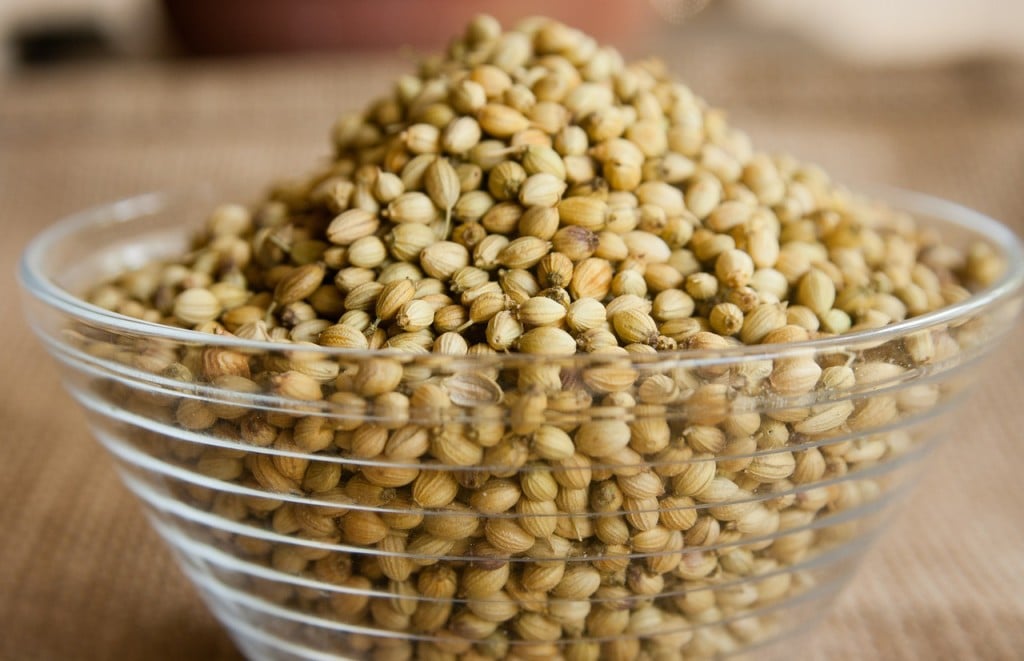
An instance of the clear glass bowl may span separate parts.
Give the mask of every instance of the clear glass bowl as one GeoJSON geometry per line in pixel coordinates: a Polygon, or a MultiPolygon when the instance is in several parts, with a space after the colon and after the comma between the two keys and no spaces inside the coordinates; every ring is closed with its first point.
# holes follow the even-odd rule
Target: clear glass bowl
{"type": "Polygon", "coordinates": [[[20,267],[27,314],[36,333],[61,366],[65,386],[86,411],[91,430],[116,459],[122,475],[209,605],[247,655],[259,659],[480,659],[484,658],[647,659],[701,658],[760,648],[809,629],[846,582],[945,430],[944,417],[961,404],[983,358],[992,353],[1019,316],[1024,272],[1021,245],[1009,230],[976,212],[929,197],[890,190],[884,197],[954,244],[989,241],[1009,265],[997,283],[952,306],[884,328],[794,344],[739,347],[725,351],[620,355],[448,357],[424,352],[358,351],[250,341],[165,327],[104,311],[77,298],[84,288],[121,271],[185,251],[192,231],[183,219],[200,217],[212,199],[194,195],[150,194],[78,214],[49,228],[28,247],[20,267]]]}

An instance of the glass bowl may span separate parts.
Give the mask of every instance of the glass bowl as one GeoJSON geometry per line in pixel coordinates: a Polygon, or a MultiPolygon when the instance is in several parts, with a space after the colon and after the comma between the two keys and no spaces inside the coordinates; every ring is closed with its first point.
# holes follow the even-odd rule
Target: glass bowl
{"type": "Polygon", "coordinates": [[[78,298],[86,286],[150,261],[183,253],[192,233],[185,219],[201,217],[213,199],[199,195],[148,194],[78,214],[47,229],[26,250],[20,268],[27,316],[42,342],[60,365],[64,385],[86,412],[90,429],[115,458],[124,482],[145,504],[153,525],[175,552],[181,566],[245,654],[253,659],[656,659],[703,658],[774,646],[814,625],[843,586],[946,430],[945,418],[964,400],[982,359],[993,353],[1019,315],[1024,273],[1021,245],[1009,230],[976,212],[926,196],[889,190],[881,196],[954,244],[988,241],[1009,266],[994,284],[945,309],[877,329],[799,343],[643,354],[442,356],[423,349],[363,351],[255,341],[167,327],[105,311],[78,298]]]}

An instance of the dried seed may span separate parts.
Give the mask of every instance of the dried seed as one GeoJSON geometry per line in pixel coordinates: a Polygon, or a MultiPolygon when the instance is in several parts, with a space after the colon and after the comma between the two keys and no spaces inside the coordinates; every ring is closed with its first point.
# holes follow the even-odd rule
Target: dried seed
{"type": "Polygon", "coordinates": [[[682,319],[689,318],[694,312],[695,304],[691,296],[678,289],[670,289],[657,294],[652,302],[651,315],[657,320],[661,322],[673,319],[682,319]]]}
{"type": "Polygon", "coordinates": [[[552,245],[555,251],[562,253],[575,262],[584,260],[593,255],[599,244],[598,236],[586,228],[577,226],[569,226],[558,230],[552,237],[552,245]]]}
{"type": "Polygon", "coordinates": [[[532,449],[540,458],[555,461],[559,461],[571,458],[576,450],[571,437],[563,430],[551,425],[544,425],[535,432],[532,438],[532,449]]]}
{"type": "Polygon", "coordinates": [[[609,420],[603,420],[583,423],[576,432],[575,441],[577,448],[586,455],[599,458],[609,456],[629,445],[631,431],[625,422],[609,420]]]}
{"type": "Polygon", "coordinates": [[[579,298],[570,305],[565,316],[567,324],[576,332],[583,332],[595,328],[603,327],[606,322],[606,311],[604,306],[597,300],[593,298],[579,298]]]}
{"type": "MultiPolygon", "coordinates": [[[[441,148],[447,153],[458,156],[462,156],[468,153],[480,142],[482,135],[482,130],[478,122],[473,117],[463,116],[454,119],[445,127],[441,134],[441,148]]],[[[473,81],[462,81],[471,85],[473,81]]]]}
{"type": "Polygon", "coordinates": [[[431,201],[439,208],[445,211],[446,228],[450,221],[453,208],[460,196],[461,191],[459,179],[455,169],[446,158],[438,157],[425,169],[424,183],[431,201]]]}
{"type": "Polygon", "coordinates": [[[482,85],[473,80],[467,78],[458,82],[452,89],[449,96],[449,100],[452,106],[457,112],[465,114],[471,114],[480,110],[485,104],[487,100],[487,95],[482,85]]]}
{"type": "Polygon", "coordinates": [[[802,394],[810,391],[818,381],[822,371],[820,366],[811,358],[778,359],[769,379],[773,388],[781,394],[790,395],[802,394]]]}
{"type": "Polygon", "coordinates": [[[545,172],[540,172],[528,176],[519,188],[518,197],[521,204],[527,207],[533,206],[554,207],[559,201],[566,188],[566,183],[555,175],[545,172]]]}
{"type": "Polygon", "coordinates": [[[416,293],[415,288],[411,280],[404,279],[391,282],[385,285],[375,304],[377,318],[383,321],[388,321],[397,315],[402,306],[412,300],[416,293]]]}
{"type": "MultiPolygon", "coordinates": [[[[477,111],[476,118],[483,130],[488,134],[497,138],[507,138],[529,127],[530,122],[522,113],[505,105],[494,103],[488,103],[477,111]]],[[[489,97],[494,95],[488,94],[489,97]]]]}
{"type": "Polygon", "coordinates": [[[498,262],[503,266],[513,269],[525,269],[533,267],[550,251],[551,245],[548,241],[531,236],[524,236],[513,240],[498,254],[498,262]]]}
{"type": "Polygon", "coordinates": [[[396,326],[407,332],[416,332],[427,328],[434,322],[434,309],[430,304],[422,300],[411,300],[401,306],[395,318],[395,322],[396,326]]]}
{"type": "Polygon", "coordinates": [[[833,281],[822,271],[814,269],[807,272],[800,280],[796,294],[796,300],[819,316],[825,315],[835,305],[836,291],[833,281]]]}
{"type": "MultiPolygon", "coordinates": [[[[575,299],[592,298],[603,301],[610,291],[613,274],[611,265],[605,260],[594,258],[586,258],[577,264],[573,274],[569,289],[575,299]]],[[[559,252],[566,252],[564,249],[559,252]]]]}
{"type": "Polygon", "coordinates": [[[591,231],[597,231],[603,229],[607,220],[608,206],[605,201],[597,198],[585,196],[574,196],[561,200],[557,206],[558,214],[562,224],[581,227],[591,231]]]}
{"type": "Polygon", "coordinates": [[[787,321],[784,309],[778,304],[765,304],[757,307],[749,314],[745,316],[740,334],[740,339],[745,344],[756,344],[761,342],[769,333],[785,326],[787,321]]]}
{"type": "Polygon", "coordinates": [[[453,216],[457,219],[463,222],[472,222],[481,220],[495,204],[494,198],[485,191],[475,190],[464,193],[460,196],[453,209],[453,216]]]}
{"type": "Polygon", "coordinates": [[[535,537],[523,529],[515,520],[498,518],[488,520],[484,527],[485,537],[496,549],[509,553],[522,553],[532,547],[535,541],[535,537]]]}
{"type": "Polygon", "coordinates": [[[486,339],[489,346],[498,351],[506,350],[517,344],[524,332],[523,326],[511,311],[501,309],[494,313],[487,322],[486,333],[486,339]]]}
{"type": "Polygon", "coordinates": [[[345,246],[349,245],[356,240],[370,235],[377,231],[380,223],[378,218],[374,215],[361,209],[348,209],[333,219],[328,227],[326,233],[328,240],[333,244],[345,246]]]}
{"type": "Polygon", "coordinates": [[[541,326],[527,331],[520,337],[516,343],[518,350],[524,353],[538,354],[554,356],[559,355],[572,355],[576,353],[576,342],[570,334],[563,330],[548,326],[541,326]]]}
{"type": "Polygon", "coordinates": [[[709,317],[709,322],[713,330],[717,333],[724,336],[734,335],[740,331],[744,322],[744,316],[739,307],[731,303],[719,303],[712,308],[709,317]]]}
{"type": "Polygon", "coordinates": [[[448,280],[455,272],[469,264],[469,254],[465,246],[449,241],[439,241],[424,248],[419,255],[419,264],[427,274],[442,281],[448,280]]]}
{"type": "Polygon", "coordinates": [[[686,208],[699,219],[703,220],[707,218],[714,209],[719,205],[723,193],[721,185],[716,177],[705,175],[697,175],[691,182],[687,188],[685,195],[686,208]]]}
{"type": "Polygon", "coordinates": [[[366,336],[363,332],[352,326],[345,324],[337,324],[327,328],[320,332],[317,343],[323,346],[339,347],[357,349],[364,349],[368,348],[368,342],[366,336]]]}
{"type": "Polygon", "coordinates": [[[524,168],[515,161],[507,160],[501,162],[491,169],[488,175],[488,190],[495,199],[502,200],[513,200],[518,198],[520,189],[528,176],[524,168]]]}
{"type": "Polygon", "coordinates": [[[474,407],[500,403],[503,393],[498,384],[493,380],[481,375],[471,374],[460,374],[449,377],[444,380],[444,385],[448,392],[452,402],[458,406],[470,406],[474,407]]]}
{"type": "Polygon", "coordinates": [[[393,227],[386,239],[392,256],[398,260],[407,261],[417,261],[422,250],[433,243],[437,238],[429,226],[422,224],[400,224],[393,227]]]}
{"type": "Polygon", "coordinates": [[[653,344],[657,341],[658,329],[655,320],[643,310],[634,307],[612,315],[611,320],[617,334],[624,342],[633,343],[653,344]]]}
{"type": "Polygon", "coordinates": [[[736,249],[732,249],[721,252],[715,262],[716,277],[727,287],[732,288],[744,287],[749,281],[754,272],[754,263],[751,257],[745,252],[736,249]]]}
{"type": "Polygon", "coordinates": [[[360,238],[353,242],[349,248],[347,254],[347,260],[352,266],[362,268],[375,268],[381,265],[387,257],[387,249],[383,242],[376,236],[371,235],[360,238]]]}
{"type": "Polygon", "coordinates": [[[216,319],[222,310],[221,303],[211,291],[201,288],[192,288],[182,291],[174,300],[174,316],[181,320],[191,324],[199,324],[216,319]]]}
{"type": "Polygon", "coordinates": [[[527,326],[550,326],[556,324],[566,317],[567,311],[562,304],[545,296],[537,296],[529,299],[519,306],[517,312],[520,322],[527,326]]]}
{"type": "MultiPolygon", "coordinates": [[[[431,199],[426,194],[412,190],[401,195],[387,205],[386,212],[387,217],[394,223],[414,223],[427,224],[436,219],[437,211],[431,199]]],[[[429,163],[433,163],[436,159],[432,157],[429,163]]],[[[406,189],[414,188],[407,184],[406,189]]],[[[430,167],[428,163],[424,170],[430,167]]]]}

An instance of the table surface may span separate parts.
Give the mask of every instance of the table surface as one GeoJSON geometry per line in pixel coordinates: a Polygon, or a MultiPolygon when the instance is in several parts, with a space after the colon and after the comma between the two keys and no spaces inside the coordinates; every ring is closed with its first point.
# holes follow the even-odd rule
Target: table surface
{"type": "MultiPolygon", "coordinates": [[[[17,256],[30,236],[65,213],[143,191],[209,181],[243,200],[258,197],[264,183],[279,175],[304,172],[327,154],[326,130],[335,116],[387,90],[387,80],[412,66],[408,60],[374,54],[215,62],[100,64],[28,74],[0,83],[0,299],[0,350],[4,367],[0,398],[0,659],[236,659],[238,654],[148,526],[138,505],[117,479],[112,462],[89,437],[83,417],[60,389],[56,370],[22,320],[13,274],[17,256]]],[[[982,61],[935,70],[858,70],[792,49],[681,40],[660,50],[672,68],[698,92],[729,111],[735,125],[747,128],[759,145],[800,154],[847,180],[885,182],[950,198],[1001,219],[1024,233],[1024,66],[982,61]]],[[[797,659],[1014,659],[1024,652],[1024,444],[1019,437],[1024,426],[1024,333],[1019,327],[986,372],[972,400],[952,421],[951,440],[933,456],[916,491],[817,634],[801,640],[797,659]]]]}

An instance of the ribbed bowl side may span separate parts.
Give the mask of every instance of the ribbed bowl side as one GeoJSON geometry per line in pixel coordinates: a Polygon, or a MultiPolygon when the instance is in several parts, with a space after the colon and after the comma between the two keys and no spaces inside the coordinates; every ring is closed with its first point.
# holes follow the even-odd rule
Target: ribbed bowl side
{"type": "MultiPolygon", "coordinates": [[[[568,655],[568,647],[597,646],[606,654],[640,640],[652,648],[679,644],[691,656],[730,651],[806,629],[808,616],[820,611],[851,576],[863,552],[881,530],[889,512],[925,464],[922,460],[941,437],[942,414],[961,394],[952,388],[928,409],[832,439],[689,462],[653,464],[657,470],[683,473],[710,464],[716,474],[782,453],[823,458],[847,445],[844,455],[865,454],[861,462],[847,462],[845,472],[798,483],[774,484],[715,502],[685,501],[670,508],[655,500],[651,509],[600,511],[589,502],[572,517],[557,513],[545,516],[555,528],[567,524],[567,553],[538,542],[523,553],[478,555],[486,520],[506,519],[521,524],[527,515],[514,510],[481,517],[465,508],[423,508],[397,497],[393,488],[376,502],[347,499],[343,507],[334,499],[307,493],[270,493],[260,486],[212,475],[205,461],[241,453],[295,459],[266,449],[230,447],[230,439],[214,439],[224,447],[213,446],[152,414],[143,416],[111,398],[96,397],[95,389],[77,387],[71,378],[71,390],[88,412],[93,432],[118,460],[126,484],[148,505],[154,525],[173,548],[215,612],[237,635],[257,630],[261,654],[276,650],[269,658],[318,658],[316,654],[366,655],[367,649],[417,650],[413,659],[426,655],[430,645],[449,649],[449,630],[433,631],[427,619],[441,613],[457,633],[463,620],[479,626],[477,612],[491,618],[507,618],[510,600],[522,611],[556,622],[563,611],[583,629],[554,642],[557,651],[568,655]],[[624,588],[652,584],[650,595],[600,590],[583,600],[559,596],[557,583],[536,592],[521,587],[541,580],[539,567],[566,574],[583,567],[621,578],[624,588]],[[397,533],[405,545],[358,544],[346,539],[345,518],[355,511],[392,524],[408,518],[413,528],[397,533]],[[497,575],[503,589],[459,591],[449,596],[423,595],[414,578],[426,569],[466,577],[466,567],[478,582],[497,575]],[[633,548],[647,517],[656,522],[647,530],[681,529],[683,548],[633,548]],[[752,511],[776,512],[779,520],[772,529],[738,534],[736,517],[752,511]],[[681,614],[679,619],[644,633],[642,619],[650,605],[681,614]],[[618,618],[608,634],[585,623],[603,621],[600,611],[624,611],[632,617],[618,618]],[[451,540],[433,535],[451,524],[466,537],[451,540]],[[622,530],[628,535],[620,545],[606,544],[601,537],[622,530]],[[696,522],[713,522],[717,532],[701,531],[696,522]]],[[[513,627],[508,646],[524,653],[545,641],[521,640],[513,627]]],[[[906,389],[870,398],[905,396],[906,389]]],[[[853,408],[869,409],[866,395],[853,408]]]]}
{"type": "Polygon", "coordinates": [[[966,239],[988,238],[1004,251],[1011,269],[1000,283],[948,309],[876,331],[789,345],[768,345],[711,353],[586,354],[547,359],[511,354],[457,358],[422,352],[350,352],[289,344],[268,345],[159,327],[89,309],[60,290],[176,250],[185,236],[162,198],[148,197],[82,215],[41,238],[21,267],[28,317],[41,340],[60,365],[63,382],[187,574],[248,656],[263,659],[402,659],[559,658],[572,659],[701,658],[757,649],[806,630],[825,612],[943,437],[948,417],[968,394],[979,365],[1013,326],[1020,310],[1022,269],[1018,244],[996,224],[958,208],[916,199],[937,230],[966,239]]]}

